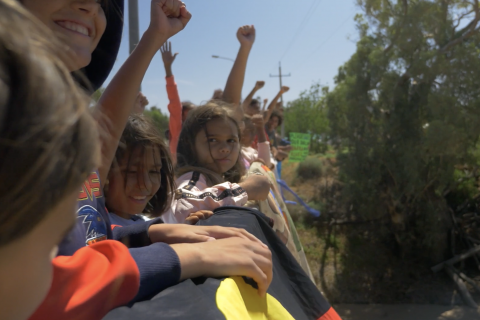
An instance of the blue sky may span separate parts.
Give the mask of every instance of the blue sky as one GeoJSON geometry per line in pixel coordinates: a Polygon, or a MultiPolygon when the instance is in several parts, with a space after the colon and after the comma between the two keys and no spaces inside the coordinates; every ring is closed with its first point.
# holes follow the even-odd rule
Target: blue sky
{"type": "MultiPolygon", "coordinates": [[[[181,99],[198,104],[209,99],[216,88],[223,88],[233,63],[227,60],[213,59],[212,54],[235,59],[239,46],[236,36],[237,27],[247,24],[254,24],[258,33],[251,53],[247,69],[243,93],[244,98],[258,80],[265,80],[267,85],[257,94],[264,98],[272,99],[279,90],[278,78],[270,78],[269,74],[278,75],[278,62],[282,59],[283,74],[291,73],[291,77],[284,78],[284,85],[288,85],[291,89],[284,97],[286,101],[294,100],[302,92],[318,81],[325,85],[333,85],[333,79],[338,69],[355,51],[355,44],[358,36],[353,19],[359,9],[355,4],[355,0],[224,0],[184,0],[194,17],[185,29],[171,39],[174,52],[180,52],[172,67],[178,86],[181,99]]],[[[155,56],[143,81],[142,90],[149,100],[151,106],[156,106],[167,112],[168,99],[165,89],[165,74],[160,53],[155,56]]],[[[147,29],[150,17],[150,0],[139,0],[140,30],[141,34],[147,29]]],[[[114,70],[115,73],[129,55],[128,26],[127,17],[121,48],[114,70]]]]}

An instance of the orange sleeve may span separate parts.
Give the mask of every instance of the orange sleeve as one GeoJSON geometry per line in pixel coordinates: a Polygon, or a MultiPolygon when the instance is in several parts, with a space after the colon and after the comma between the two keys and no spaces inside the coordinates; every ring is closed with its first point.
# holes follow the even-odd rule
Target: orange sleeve
{"type": "Polygon", "coordinates": [[[78,250],[73,256],[61,256],[54,259],[52,263],[54,268],[53,283],[47,296],[30,320],[59,320],[63,319],[76,320],[100,320],[111,310],[116,307],[124,305],[134,298],[138,290],[140,282],[140,275],[136,264],[129,252],[128,248],[118,241],[106,240],[78,250]]]}
{"type": "Polygon", "coordinates": [[[176,162],[176,154],[178,142],[180,134],[182,127],[182,106],[179,95],[176,83],[173,76],[166,78],[167,85],[166,86],[169,102],[168,108],[170,115],[169,128],[171,137],[170,142],[170,149],[174,162],[176,162]]]}

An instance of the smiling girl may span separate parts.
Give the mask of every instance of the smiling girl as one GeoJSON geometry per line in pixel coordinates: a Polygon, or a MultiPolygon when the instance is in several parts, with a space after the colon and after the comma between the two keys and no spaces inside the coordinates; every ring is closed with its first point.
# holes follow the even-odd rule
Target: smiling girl
{"type": "Polygon", "coordinates": [[[248,200],[265,200],[271,187],[267,178],[259,176],[251,176],[241,182],[242,177],[245,173],[245,169],[241,155],[240,132],[238,124],[228,111],[231,107],[219,101],[212,101],[205,105],[198,107],[190,112],[181,132],[177,152],[177,173],[179,177],[176,181],[178,188],[176,192],[176,203],[172,211],[164,216],[165,223],[181,223],[191,214],[200,210],[213,210],[218,207],[230,205],[241,206],[245,205],[248,200]]]}

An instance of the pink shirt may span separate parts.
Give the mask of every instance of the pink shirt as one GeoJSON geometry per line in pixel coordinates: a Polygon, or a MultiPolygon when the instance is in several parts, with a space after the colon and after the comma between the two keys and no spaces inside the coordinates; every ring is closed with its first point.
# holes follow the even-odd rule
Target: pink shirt
{"type": "Polygon", "coordinates": [[[190,172],[183,175],[176,180],[178,188],[176,194],[176,201],[172,204],[172,209],[165,213],[162,218],[165,223],[184,223],[185,219],[191,214],[203,210],[207,210],[212,211],[217,208],[224,206],[242,206],[246,204],[248,200],[248,194],[238,184],[234,183],[226,182],[210,187],[207,184],[205,176],[197,172],[190,172]]]}
{"type": "Polygon", "coordinates": [[[258,150],[258,151],[255,149],[251,147],[244,147],[242,148],[242,152],[243,158],[249,162],[249,164],[250,164],[259,159],[261,159],[269,169],[271,167],[270,154],[270,143],[267,141],[264,142],[260,143],[257,144],[258,150]]]}

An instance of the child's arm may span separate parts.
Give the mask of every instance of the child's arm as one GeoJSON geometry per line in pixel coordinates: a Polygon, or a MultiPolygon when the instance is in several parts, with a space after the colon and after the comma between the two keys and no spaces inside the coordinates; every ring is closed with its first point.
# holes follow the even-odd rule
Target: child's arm
{"type": "Polygon", "coordinates": [[[264,114],[264,119],[265,123],[268,122],[278,102],[278,101],[283,94],[289,91],[289,87],[283,86],[279,92],[269,105],[267,110],[264,114]]]}
{"type": "Polygon", "coordinates": [[[254,26],[241,26],[237,32],[237,37],[241,45],[238,54],[227,81],[223,94],[223,100],[234,105],[238,114],[243,116],[240,102],[241,100],[241,93],[243,86],[245,74],[248,58],[254,42],[256,34],[254,26]]]}
{"type": "Polygon", "coordinates": [[[264,99],[264,101],[262,102],[264,102],[263,106],[262,111],[265,111],[267,106],[267,104],[269,100],[268,99],[264,99]]]}
{"type": "Polygon", "coordinates": [[[110,311],[115,308],[127,304],[135,295],[139,287],[139,271],[134,260],[125,246],[119,242],[106,240],[81,249],[72,256],[59,256],[52,261],[53,267],[53,283],[46,298],[29,320],[41,320],[45,319],[58,320],[64,319],[81,320],[85,319],[100,320],[110,311]]]}
{"type": "Polygon", "coordinates": [[[264,81],[257,81],[255,86],[243,102],[242,106],[244,111],[247,109],[250,104],[254,96],[257,91],[264,87],[265,83],[264,81]]]}
{"type": "Polygon", "coordinates": [[[177,87],[174,78],[172,70],[172,65],[178,53],[172,54],[171,46],[171,42],[167,42],[161,47],[162,61],[163,59],[166,75],[166,88],[169,101],[168,109],[170,114],[169,126],[170,134],[170,142],[169,140],[170,151],[175,163],[176,161],[176,151],[179,137],[182,127],[182,106],[177,87]]]}
{"type": "Polygon", "coordinates": [[[270,154],[270,144],[267,139],[265,132],[265,126],[262,115],[259,114],[252,117],[252,122],[255,126],[258,139],[258,158],[262,160],[269,169],[271,167],[270,154]]]}
{"type": "Polygon", "coordinates": [[[102,187],[105,182],[121,136],[128,118],[132,110],[140,85],[152,59],[163,43],[169,38],[183,29],[192,17],[180,0],[152,0],[151,9],[151,20],[150,25],[135,49],[108,85],[97,106],[103,118],[99,119],[99,124],[107,134],[108,138],[102,142],[102,161],[99,170],[102,187]],[[167,15],[174,16],[179,18],[168,18],[167,15]]]}

